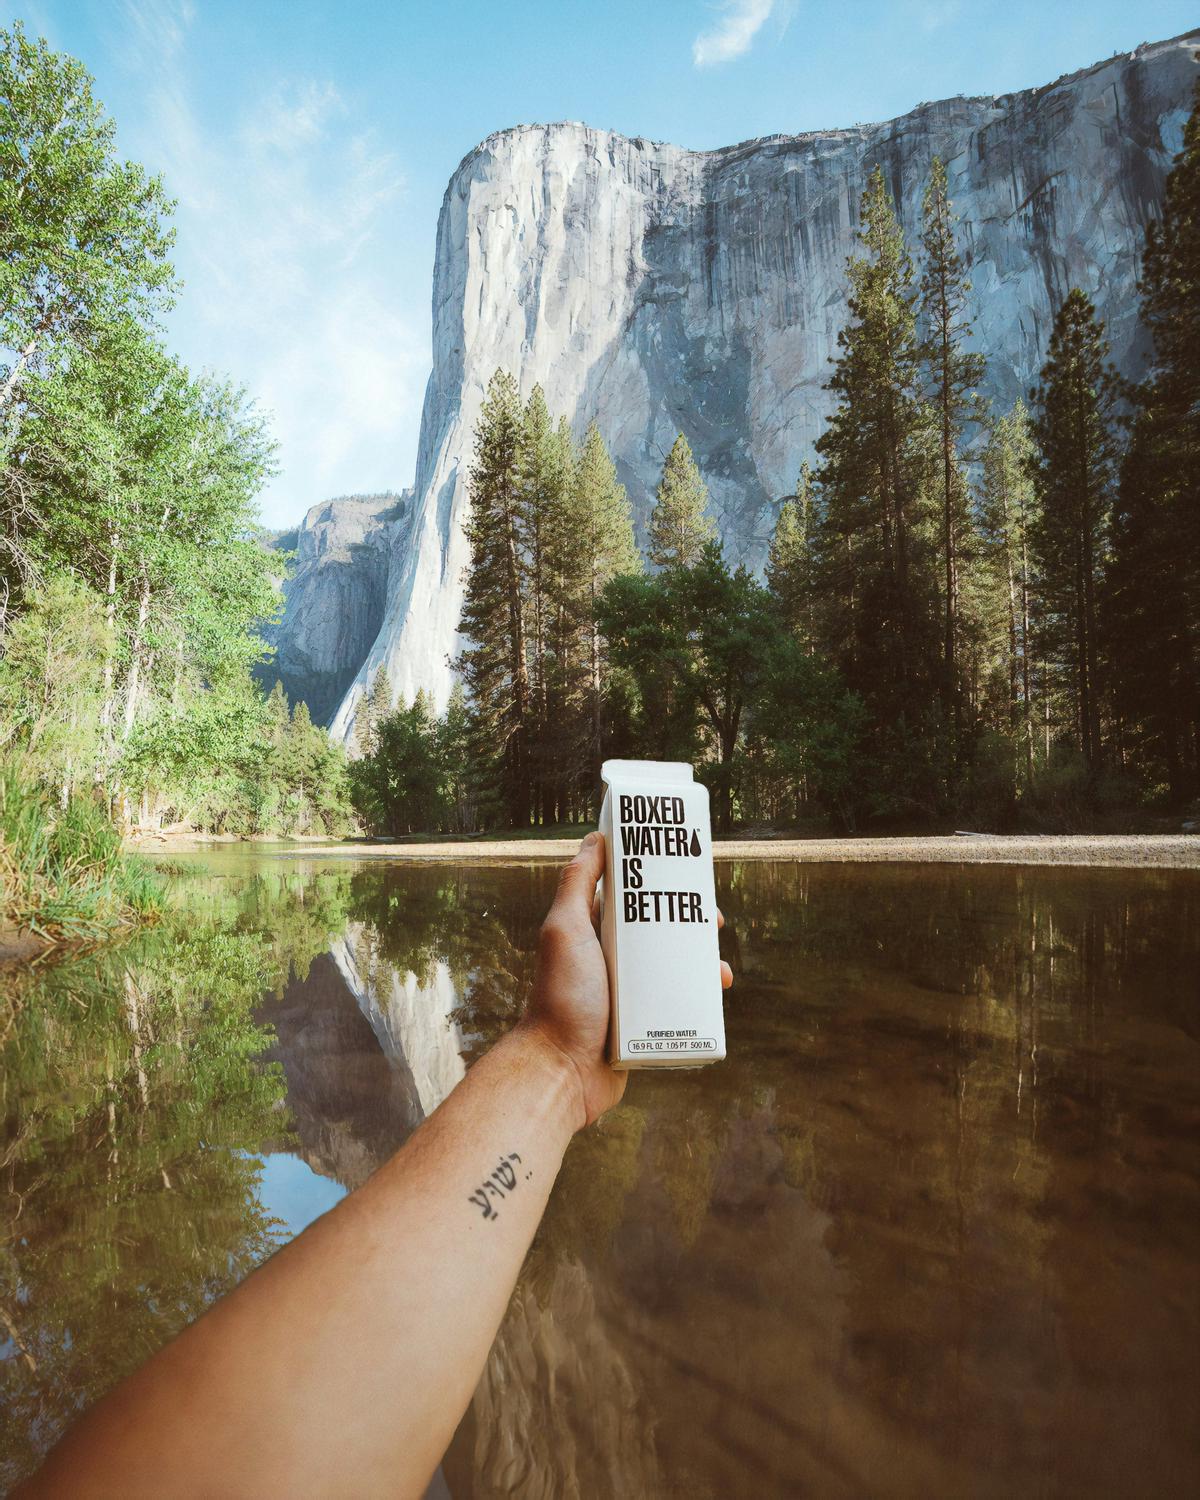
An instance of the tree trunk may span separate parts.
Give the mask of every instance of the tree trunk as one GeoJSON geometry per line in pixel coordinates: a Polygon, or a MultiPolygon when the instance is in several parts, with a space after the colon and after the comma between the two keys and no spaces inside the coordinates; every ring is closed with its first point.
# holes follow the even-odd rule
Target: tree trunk
{"type": "Polygon", "coordinates": [[[961,714],[957,657],[958,578],[953,508],[955,469],[954,437],[951,406],[948,310],[945,305],[943,292],[941,343],[941,434],[943,481],[943,531],[945,588],[944,665],[948,711],[954,730],[954,754],[957,761],[960,748],[961,714]]]}
{"type": "Polygon", "coordinates": [[[126,680],[126,692],[122,734],[122,742],[127,741],[132,730],[136,715],[141,680],[144,631],[149,612],[150,594],[149,584],[144,577],[142,591],[139,601],[136,629],[131,648],[131,658],[126,680]]]}
{"type": "Polygon", "coordinates": [[[603,751],[602,700],[600,634],[594,616],[589,633],[590,665],[590,707],[591,713],[590,736],[590,763],[589,798],[594,792],[595,788],[599,785],[603,751]]]}
{"type": "Polygon", "coordinates": [[[1023,720],[1023,730],[1025,743],[1027,783],[1033,785],[1033,745],[1034,733],[1030,662],[1030,606],[1027,531],[1023,520],[1021,538],[1021,653],[1023,720]]]}
{"type": "Polygon", "coordinates": [[[15,397],[24,378],[29,362],[37,348],[37,340],[32,340],[20,350],[12,368],[0,387],[0,412],[3,412],[15,397]]]}
{"type": "Polygon", "coordinates": [[[114,658],[117,581],[117,562],[120,543],[119,527],[109,530],[110,558],[105,594],[106,645],[103,672],[103,696],[100,717],[102,763],[96,767],[96,782],[106,782],[111,762],[111,730],[114,713],[114,688],[115,666],[114,658]]]}
{"type": "Polygon", "coordinates": [[[1084,535],[1084,660],[1087,683],[1087,735],[1089,771],[1093,773],[1098,769],[1100,758],[1100,715],[1097,648],[1097,613],[1095,567],[1093,540],[1089,526],[1084,535]]]}
{"type": "Polygon", "coordinates": [[[1021,750],[1020,719],[1018,680],[1018,632],[1016,584],[1013,554],[1012,522],[1010,514],[1007,485],[1001,493],[1001,508],[1008,601],[1008,668],[1009,690],[1009,727],[1014,741],[1014,788],[1019,776],[1021,750]]]}

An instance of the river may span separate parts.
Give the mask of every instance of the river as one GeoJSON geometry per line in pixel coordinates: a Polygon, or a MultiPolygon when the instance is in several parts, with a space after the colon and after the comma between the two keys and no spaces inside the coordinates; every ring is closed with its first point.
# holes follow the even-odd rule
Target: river
{"type": "MultiPolygon", "coordinates": [[[[705,1071],[633,1076],[623,1105],[574,1142],[484,1375],[430,1493],[444,1497],[591,1497],[1192,1495],[1198,1472],[1200,1181],[1200,874],[1193,872],[794,863],[718,864],[724,951],[739,975],[727,1002],[729,1061],[705,1071]]],[[[4,1071],[4,1244],[0,1259],[1,1481],[26,1473],[71,1418],[282,1243],[359,1183],[411,1132],[518,1013],[532,977],[536,932],[556,879],[552,864],[396,864],[219,849],[173,865],[177,912],[117,950],[0,978],[4,1071]]]]}

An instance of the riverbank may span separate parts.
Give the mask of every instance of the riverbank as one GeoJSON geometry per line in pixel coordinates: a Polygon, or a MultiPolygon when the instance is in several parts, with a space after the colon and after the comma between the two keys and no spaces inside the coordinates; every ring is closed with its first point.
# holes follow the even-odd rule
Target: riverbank
{"type": "MultiPolygon", "coordinates": [[[[1200,868],[1200,836],[1192,834],[1106,835],[1017,835],[959,834],[955,835],[800,839],[733,839],[713,841],[714,858],[719,861],[781,860],[805,863],[939,863],[1164,868],[1200,868]]],[[[282,849],[277,846],[262,850],[265,857],[318,859],[329,858],[423,862],[502,863],[560,860],[571,856],[579,846],[575,838],[481,839],[437,842],[304,841],[282,849]]],[[[210,846],[204,839],[139,840],[137,847],[146,853],[198,851],[210,846]]]]}

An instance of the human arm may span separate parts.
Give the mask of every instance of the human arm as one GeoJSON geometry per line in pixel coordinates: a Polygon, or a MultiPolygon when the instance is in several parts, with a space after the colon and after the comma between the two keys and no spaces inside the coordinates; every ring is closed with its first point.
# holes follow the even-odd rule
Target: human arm
{"type": "Polygon", "coordinates": [[[541,936],[538,979],[526,1018],[485,1056],[402,1149],[364,1185],[282,1250],[88,1414],[53,1453],[26,1492],[33,1495],[420,1495],[470,1399],[571,1135],[619,1099],[626,1079],[604,1062],[609,1010],[607,973],[589,913],[603,862],[603,840],[593,834],[565,870],[541,936]]]}

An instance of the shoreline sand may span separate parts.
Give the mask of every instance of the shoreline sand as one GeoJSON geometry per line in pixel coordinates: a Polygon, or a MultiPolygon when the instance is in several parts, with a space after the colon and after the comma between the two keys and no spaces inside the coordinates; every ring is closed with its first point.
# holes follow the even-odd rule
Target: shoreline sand
{"type": "MultiPolygon", "coordinates": [[[[1200,836],[1189,834],[1120,835],[959,835],[794,839],[714,840],[713,850],[716,861],[792,861],[804,863],[913,863],[988,864],[1170,869],[1200,869],[1200,836]]],[[[283,850],[274,844],[261,847],[264,857],[324,859],[329,858],[415,862],[504,863],[557,861],[569,858],[579,845],[577,839],[507,839],[420,843],[338,842],[299,842],[283,850]]],[[[230,846],[248,852],[260,846],[251,843],[172,838],[138,840],[134,847],[146,854],[194,852],[230,846]]]]}

